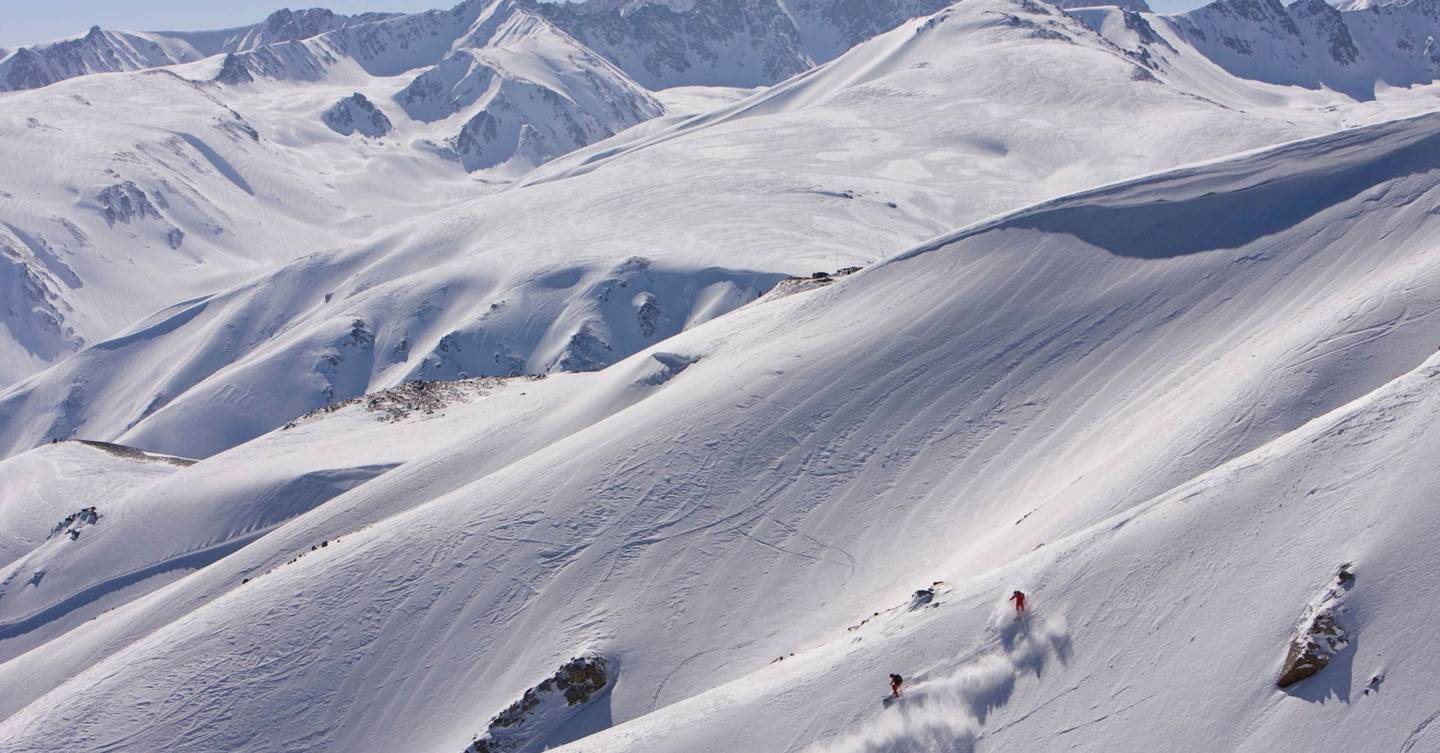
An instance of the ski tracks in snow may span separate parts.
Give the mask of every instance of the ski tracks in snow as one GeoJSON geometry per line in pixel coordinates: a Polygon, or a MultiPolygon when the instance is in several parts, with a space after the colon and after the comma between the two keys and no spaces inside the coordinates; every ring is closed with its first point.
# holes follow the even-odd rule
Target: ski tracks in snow
{"type": "Polygon", "coordinates": [[[1014,622],[1004,610],[997,610],[990,623],[993,644],[949,667],[941,667],[919,674],[906,689],[903,697],[856,730],[837,739],[810,749],[812,753],[972,753],[989,714],[1009,702],[1021,677],[1040,674],[1052,656],[1064,662],[1068,656],[1070,640],[1063,617],[1031,617],[1014,622]]]}

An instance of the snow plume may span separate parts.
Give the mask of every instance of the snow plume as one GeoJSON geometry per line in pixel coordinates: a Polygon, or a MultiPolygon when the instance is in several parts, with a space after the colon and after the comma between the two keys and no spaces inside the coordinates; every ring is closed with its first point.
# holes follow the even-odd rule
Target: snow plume
{"type": "Polygon", "coordinates": [[[1018,680],[1026,674],[1038,676],[1052,656],[1066,662],[1070,643],[1063,615],[1043,618],[1034,615],[1018,622],[998,608],[988,624],[999,640],[996,647],[952,666],[935,668],[907,681],[902,698],[856,731],[815,749],[813,753],[970,753],[990,712],[1008,703],[1018,680]]]}

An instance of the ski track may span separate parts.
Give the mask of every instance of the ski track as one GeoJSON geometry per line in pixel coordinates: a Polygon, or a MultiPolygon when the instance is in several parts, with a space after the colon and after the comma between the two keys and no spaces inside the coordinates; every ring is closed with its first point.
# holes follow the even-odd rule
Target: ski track
{"type": "Polygon", "coordinates": [[[836,739],[808,748],[806,753],[972,753],[984,731],[986,719],[1008,703],[1022,679],[1042,676],[1050,660],[1068,661],[1069,637],[1063,617],[1044,617],[1033,613],[1017,621],[1009,615],[1007,605],[1001,605],[991,619],[992,636],[983,650],[949,665],[942,664],[919,673],[902,688],[902,697],[854,730],[836,739]]]}

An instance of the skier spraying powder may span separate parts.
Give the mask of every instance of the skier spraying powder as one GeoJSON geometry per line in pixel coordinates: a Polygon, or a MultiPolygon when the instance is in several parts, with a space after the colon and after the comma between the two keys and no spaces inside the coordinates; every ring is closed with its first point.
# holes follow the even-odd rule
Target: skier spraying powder
{"type": "Polygon", "coordinates": [[[1026,595],[1021,591],[1017,590],[1006,600],[1014,602],[1016,611],[1016,620],[1020,619],[1026,611],[1026,595]]]}
{"type": "Polygon", "coordinates": [[[891,698],[900,698],[901,687],[904,681],[900,675],[896,674],[890,674],[890,682],[892,691],[891,698]]]}

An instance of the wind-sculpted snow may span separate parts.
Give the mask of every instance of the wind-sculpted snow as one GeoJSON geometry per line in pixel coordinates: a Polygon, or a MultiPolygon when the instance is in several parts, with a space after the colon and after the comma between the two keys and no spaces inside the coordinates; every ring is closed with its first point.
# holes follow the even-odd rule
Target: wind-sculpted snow
{"type": "MultiPolygon", "coordinates": [[[[518,382],[449,414],[378,423],[358,405],[260,438],[186,468],[201,520],[232,503],[198,476],[293,478],[308,463],[350,468],[364,455],[398,466],[274,528],[240,550],[0,665],[1,739],[16,752],[132,747],[152,751],[464,750],[480,719],[504,708],[584,646],[620,663],[622,679],[568,728],[571,751],[802,751],[833,744],[946,750],[976,748],[1172,750],[1400,749],[1424,733],[1437,658],[1404,652],[1430,633],[1421,605],[1436,599],[1433,496],[1440,392],[1432,334],[1440,272],[1430,261],[1440,166],[1421,161],[1411,173],[1358,169],[1425,143],[1440,125],[1428,116],[1353,131],[1079,194],[973,226],[822,288],[749,306],[655,344],[601,372],[518,382]],[[1263,234],[1195,253],[1122,253],[1154,243],[1156,213],[1224,194],[1253,197],[1255,217],[1334,163],[1376,182],[1362,192],[1336,191],[1263,234]],[[1273,685],[1296,614],[1337,561],[1354,561],[1368,579],[1351,604],[1356,641],[1303,692],[1278,697],[1273,685]],[[1054,218],[1083,207],[1124,208],[1102,248],[1054,218]],[[1031,635],[1006,625],[996,597],[1018,587],[1030,594],[1031,635]],[[889,671],[911,676],[919,709],[888,711],[880,704],[889,671]],[[1378,696],[1359,695],[1360,681],[1405,654],[1408,672],[1389,672],[1378,696]],[[935,580],[951,584],[921,609],[890,609],[935,580]],[[654,365],[689,365],[657,384],[654,365]]],[[[560,269],[544,281],[567,291],[585,280],[560,269]]]]}

